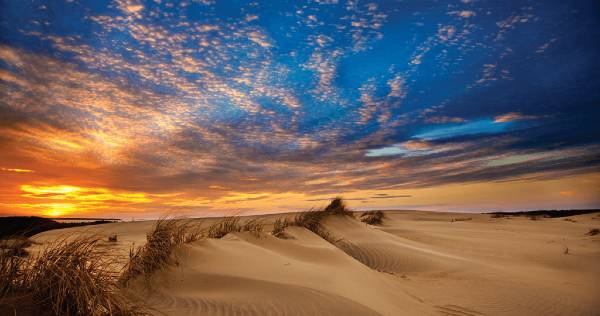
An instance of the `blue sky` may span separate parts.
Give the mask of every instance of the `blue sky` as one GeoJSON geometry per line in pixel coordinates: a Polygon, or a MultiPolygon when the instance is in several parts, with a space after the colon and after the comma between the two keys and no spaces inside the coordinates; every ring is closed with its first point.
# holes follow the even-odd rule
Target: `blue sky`
{"type": "Polygon", "coordinates": [[[597,1],[320,1],[86,1],[5,1],[0,4],[0,100],[1,147],[12,153],[0,158],[1,168],[34,170],[32,178],[15,178],[0,184],[7,189],[24,182],[47,183],[66,182],[109,189],[157,194],[182,193],[189,199],[216,199],[235,194],[281,193],[292,192],[312,196],[398,187],[419,188],[454,183],[488,182],[512,178],[598,173],[600,77],[600,6],[597,1]],[[333,169],[342,180],[336,186],[322,179],[333,169]]]}

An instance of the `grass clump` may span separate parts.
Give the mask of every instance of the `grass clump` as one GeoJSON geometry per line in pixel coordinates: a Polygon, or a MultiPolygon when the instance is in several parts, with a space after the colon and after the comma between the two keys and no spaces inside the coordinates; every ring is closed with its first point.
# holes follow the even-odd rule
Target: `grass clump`
{"type": "Polygon", "coordinates": [[[362,213],[360,216],[360,221],[371,225],[381,225],[385,216],[385,214],[381,211],[367,211],[369,212],[362,213]]]}
{"type": "Polygon", "coordinates": [[[335,197],[330,203],[324,210],[324,211],[334,215],[338,215],[353,216],[352,212],[348,209],[342,197],[335,197]]]}
{"type": "Polygon", "coordinates": [[[331,214],[327,211],[323,210],[311,210],[298,213],[294,218],[290,220],[287,218],[279,218],[275,220],[273,231],[270,233],[274,236],[280,238],[287,238],[284,231],[286,227],[292,226],[303,227],[318,235],[332,244],[339,240],[321,224],[322,219],[331,214]]]}
{"type": "Polygon", "coordinates": [[[460,217],[456,218],[452,218],[451,221],[452,222],[469,221],[473,220],[472,219],[471,217],[460,217]]]}
{"type": "Polygon", "coordinates": [[[227,216],[229,217],[224,217],[210,226],[208,230],[207,238],[214,238],[219,239],[232,232],[240,232],[242,227],[240,224],[240,218],[235,216],[227,216]]]}
{"type": "Polygon", "coordinates": [[[147,279],[156,271],[164,268],[170,261],[171,254],[176,246],[181,244],[198,240],[202,236],[198,227],[192,228],[188,222],[182,220],[161,218],[156,223],[154,228],[147,236],[147,241],[145,245],[136,249],[131,248],[129,256],[129,261],[119,279],[119,284],[123,286],[133,279],[139,276],[143,276],[147,279]]]}
{"type": "Polygon", "coordinates": [[[284,217],[280,217],[275,220],[275,221],[273,225],[273,229],[271,233],[274,236],[278,238],[288,238],[285,234],[285,228],[292,226],[292,222],[286,218],[284,217]]]}
{"type": "Polygon", "coordinates": [[[251,219],[245,222],[246,223],[241,223],[240,217],[234,216],[229,216],[223,218],[211,225],[208,229],[207,237],[219,239],[230,233],[235,232],[250,232],[257,237],[259,237],[263,230],[264,226],[263,222],[258,219],[251,219]]]}
{"type": "Polygon", "coordinates": [[[590,236],[594,236],[600,234],[600,229],[596,228],[592,228],[594,229],[590,229],[589,232],[584,235],[590,236]]]}
{"type": "Polygon", "coordinates": [[[285,238],[285,235],[284,231],[286,227],[293,226],[304,227],[320,236],[330,242],[335,243],[337,239],[327,230],[323,226],[321,222],[327,215],[340,215],[353,217],[352,211],[350,211],[341,197],[337,197],[332,200],[328,206],[321,210],[312,210],[298,213],[291,221],[287,218],[279,218],[275,221],[273,230],[272,230],[271,234],[279,238],[285,238]]]}
{"type": "Polygon", "coordinates": [[[262,220],[256,219],[251,219],[244,223],[241,230],[242,231],[246,231],[251,233],[256,236],[254,237],[259,237],[262,232],[264,227],[264,222],[263,224],[262,220]]]}
{"type": "Polygon", "coordinates": [[[9,255],[23,257],[27,256],[28,252],[26,248],[30,247],[33,243],[31,240],[24,236],[21,236],[8,239],[0,239],[0,251],[9,255]]]}
{"type": "Polygon", "coordinates": [[[127,300],[117,285],[118,270],[114,269],[116,260],[115,256],[111,254],[109,249],[98,247],[101,237],[80,237],[73,240],[61,239],[47,246],[34,257],[20,257],[4,252],[0,255],[0,311],[5,313],[18,314],[26,310],[32,314],[51,315],[143,315],[148,314],[127,300]]]}

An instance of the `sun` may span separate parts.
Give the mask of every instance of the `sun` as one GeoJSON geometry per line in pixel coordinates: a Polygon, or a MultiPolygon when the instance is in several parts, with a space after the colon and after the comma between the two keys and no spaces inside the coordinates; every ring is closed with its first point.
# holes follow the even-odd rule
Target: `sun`
{"type": "Polygon", "coordinates": [[[46,209],[42,212],[42,215],[50,217],[58,217],[66,215],[71,213],[74,211],[75,205],[73,204],[66,204],[54,203],[52,204],[48,204],[46,209]]]}

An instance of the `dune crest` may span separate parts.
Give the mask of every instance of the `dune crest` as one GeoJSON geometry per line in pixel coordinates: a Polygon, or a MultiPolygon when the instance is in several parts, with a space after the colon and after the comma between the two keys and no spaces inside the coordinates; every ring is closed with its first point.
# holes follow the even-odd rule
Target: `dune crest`
{"type": "MultiPolygon", "coordinates": [[[[387,211],[382,225],[369,225],[359,221],[360,217],[329,215],[320,219],[320,228],[336,238],[328,241],[305,227],[289,226],[284,228],[285,238],[278,238],[269,233],[278,216],[266,215],[258,218],[265,228],[258,232],[235,230],[217,238],[203,238],[176,247],[171,255],[174,263],[154,273],[148,281],[138,280],[131,282],[128,290],[154,313],[170,315],[463,315],[597,315],[600,308],[596,295],[600,292],[600,236],[587,234],[598,223],[596,214],[577,215],[568,218],[545,218],[534,221],[524,217],[494,218],[486,214],[469,214],[470,220],[461,220],[461,214],[402,211],[387,211]]],[[[117,242],[106,244],[124,253],[132,244],[141,245],[152,222],[109,224],[87,228],[74,228],[46,232],[36,236],[35,240],[45,242],[65,233],[90,232],[119,237],[117,242]]],[[[219,219],[197,219],[192,221],[206,227],[219,219]]]]}

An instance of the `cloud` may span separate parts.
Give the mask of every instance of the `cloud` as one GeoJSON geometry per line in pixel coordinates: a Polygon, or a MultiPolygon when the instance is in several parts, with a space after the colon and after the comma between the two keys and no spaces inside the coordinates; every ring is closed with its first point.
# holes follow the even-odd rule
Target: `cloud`
{"type": "Polygon", "coordinates": [[[524,115],[518,112],[512,112],[497,116],[494,117],[494,122],[497,123],[503,123],[516,121],[523,120],[528,120],[535,119],[538,117],[531,115],[524,115]]]}
{"type": "Polygon", "coordinates": [[[437,127],[421,133],[416,134],[414,137],[426,140],[445,139],[470,135],[485,134],[493,134],[502,132],[507,128],[506,123],[508,122],[499,122],[483,119],[462,124],[457,124],[445,127],[437,127]]]}
{"type": "Polygon", "coordinates": [[[2,167],[1,169],[0,167],[0,171],[8,172],[21,173],[31,173],[36,171],[28,169],[14,168],[6,168],[2,167]]]}
{"type": "MultiPolygon", "coordinates": [[[[13,4],[2,18],[7,26],[23,19],[32,21],[0,45],[0,164],[4,182],[0,185],[2,209],[17,208],[58,213],[112,209],[127,215],[164,209],[182,211],[199,210],[276,208],[288,198],[298,201],[315,201],[346,192],[350,198],[371,203],[387,199],[361,190],[409,189],[458,183],[536,179],[598,171],[596,125],[592,121],[596,103],[595,83],[586,79],[595,68],[578,55],[580,69],[566,62],[550,48],[558,37],[531,20],[544,19],[528,7],[499,12],[483,3],[461,3],[424,8],[415,4],[410,15],[380,3],[321,1],[301,6],[282,4],[276,23],[263,17],[264,2],[251,3],[224,10],[210,1],[195,1],[176,4],[118,1],[105,7],[90,7],[82,3],[47,3],[48,10],[71,17],[68,25],[13,4]],[[524,53],[521,35],[538,32],[542,42],[527,44],[534,49],[524,53]],[[539,76],[537,70],[561,65],[554,76],[539,76]],[[144,198],[136,202],[125,200],[137,194],[144,198]],[[66,188],[79,188],[71,193],[59,192],[66,188]]],[[[568,38],[585,38],[586,34],[561,35],[561,45],[570,43],[568,38]]]]}
{"type": "Polygon", "coordinates": [[[375,195],[377,196],[372,196],[371,199],[389,199],[404,198],[408,198],[413,196],[411,195],[384,195],[386,196],[379,195],[375,195]]]}
{"type": "Polygon", "coordinates": [[[570,190],[564,190],[559,192],[561,196],[570,197],[574,196],[576,195],[576,191],[570,190]]]}

